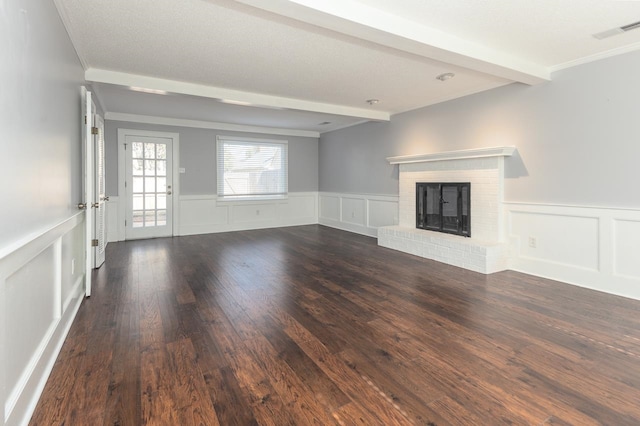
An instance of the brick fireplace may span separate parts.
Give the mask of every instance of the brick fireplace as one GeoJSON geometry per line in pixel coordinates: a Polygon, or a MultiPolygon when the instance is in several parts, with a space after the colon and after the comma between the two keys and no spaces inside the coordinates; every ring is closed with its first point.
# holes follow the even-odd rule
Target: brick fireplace
{"type": "Polygon", "coordinates": [[[503,209],[502,205],[504,188],[504,158],[513,154],[515,147],[496,147],[430,154],[394,157],[386,158],[390,163],[399,165],[399,225],[378,228],[378,245],[487,274],[507,269],[508,255],[508,246],[504,237],[503,209]],[[420,182],[471,182],[471,237],[444,234],[416,228],[416,185],[420,182]]]}

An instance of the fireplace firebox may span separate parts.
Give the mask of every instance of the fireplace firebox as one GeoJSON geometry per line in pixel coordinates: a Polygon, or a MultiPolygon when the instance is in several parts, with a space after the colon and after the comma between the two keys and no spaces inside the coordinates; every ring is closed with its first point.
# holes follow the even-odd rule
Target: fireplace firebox
{"type": "Polygon", "coordinates": [[[471,207],[470,196],[470,183],[416,183],[416,228],[470,237],[470,211],[471,207]]]}

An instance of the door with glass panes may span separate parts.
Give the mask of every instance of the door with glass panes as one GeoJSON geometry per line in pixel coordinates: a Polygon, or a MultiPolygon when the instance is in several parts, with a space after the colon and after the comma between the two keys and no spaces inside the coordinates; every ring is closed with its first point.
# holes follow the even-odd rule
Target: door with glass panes
{"type": "Polygon", "coordinates": [[[171,236],[173,232],[172,227],[172,139],[168,138],[127,135],[125,144],[126,162],[126,185],[127,201],[126,239],[135,239],[171,236]]]}

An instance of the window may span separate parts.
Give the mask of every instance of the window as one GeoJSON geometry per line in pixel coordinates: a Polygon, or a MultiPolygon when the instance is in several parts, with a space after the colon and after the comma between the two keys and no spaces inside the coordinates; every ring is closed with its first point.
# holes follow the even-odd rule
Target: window
{"type": "Polygon", "coordinates": [[[257,198],[277,198],[286,196],[288,189],[288,146],[287,141],[223,137],[217,136],[217,190],[219,198],[228,199],[257,198]]]}

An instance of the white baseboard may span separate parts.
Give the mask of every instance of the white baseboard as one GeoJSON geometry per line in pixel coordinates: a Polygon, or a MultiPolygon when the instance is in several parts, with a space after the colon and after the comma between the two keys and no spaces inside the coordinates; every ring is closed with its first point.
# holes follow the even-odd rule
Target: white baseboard
{"type": "Polygon", "coordinates": [[[368,236],[377,237],[379,227],[398,224],[398,196],[320,192],[319,197],[319,203],[318,222],[323,225],[368,236]]]}
{"type": "Polygon", "coordinates": [[[510,238],[512,256],[509,269],[561,281],[583,287],[640,300],[640,210],[574,206],[515,203],[505,203],[506,233],[510,238]]]}

